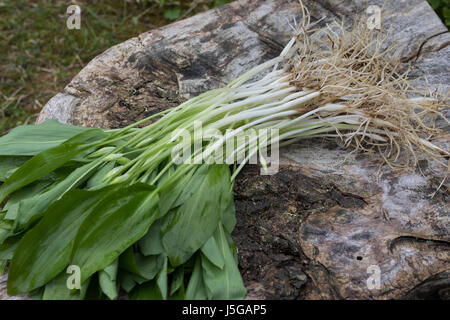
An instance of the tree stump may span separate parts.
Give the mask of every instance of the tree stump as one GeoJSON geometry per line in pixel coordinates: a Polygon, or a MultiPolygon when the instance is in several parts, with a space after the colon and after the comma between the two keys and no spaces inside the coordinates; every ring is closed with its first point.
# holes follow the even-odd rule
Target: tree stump
{"type": "MultiPolygon", "coordinates": [[[[435,298],[448,299],[450,295],[450,219],[448,183],[443,182],[445,171],[434,163],[423,160],[417,171],[401,174],[382,168],[368,155],[354,153],[347,157],[348,153],[339,143],[319,140],[310,140],[282,149],[280,172],[272,176],[261,176],[256,166],[247,166],[236,181],[235,192],[238,224],[233,234],[238,250],[239,264],[250,299],[418,299],[435,298]]],[[[38,122],[53,119],[77,125],[112,128],[122,127],[164,109],[172,107],[204,91],[222,86],[250,68],[278,55],[292,33],[289,22],[302,19],[301,8],[296,0],[241,0],[168,26],[147,32],[109,49],[94,59],[58,94],[49,101],[40,114],[38,122]]],[[[412,63],[414,84],[448,91],[450,83],[450,33],[424,0],[392,1],[385,6],[382,26],[392,26],[389,43],[398,42],[401,62],[412,63]]],[[[354,17],[365,13],[367,3],[355,0],[303,1],[310,10],[313,21],[325,17],[318,25],[323,26],[342,16],[349,24],[354,17]]],[[[0,299],[8,298],[5,292],[5,278],[0,279],[0,299]]],[[[384,0],[371,0],[369,4],[383,6],[384,0]]]]}

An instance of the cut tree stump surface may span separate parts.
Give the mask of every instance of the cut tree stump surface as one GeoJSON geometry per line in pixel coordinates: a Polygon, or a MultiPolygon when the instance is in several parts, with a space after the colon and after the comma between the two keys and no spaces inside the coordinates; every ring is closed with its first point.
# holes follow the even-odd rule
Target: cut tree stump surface
{"type": "MultiPolygon", "coordinates": [[[[433,162],[423,161],[416,172],[399,174],[384,168],[377,175],[378,165],[369,155],[354,153],[344,160],[348,152],[335,142],[311,140],[282,149],[280,172],[272,176],[261,176],[257,166],[247,166],[236,180],[235,195],[238,224],[233,234],[238,250],[239,264],[248,292],[247,299],[349,299],[450,298],[450,219],[448,183],[441,184],[446,172],[433,162]],[[371,279],[377,275],[380,270],[380,286],[373,288],[371,279]]],[[[301,9],[296,0],[242,0],[143,34],[111,48],[91,61],[65,88],[48,102],[40,114],[38,122],[56,118],[61,122],[94,127],[118,128],[170,107],[209,89],[220,87],[250,68],[278,55],[289,39],[291,30],[288,22],[301,19],[301,9]]],[[[400,58],[405,63],[412,63],[413,69],[411,76],[417,86],[427,85],[448,92],[450,84],[450,34],[425,0],[389,1],[390,9],[383,18],[382,26],[392,25],[389,43],[396,41],[400,47],[400,58]]],[[[352,19],[366,11],[366,2],[354,0],[305,1],[314,21],[326,17],[319,25],[324,26],[342,15],[350,25],[352,19]]],[[[6,294],[6,275],[0,278],[0,299],[11,299],[6,294]]],[[[371,0],[369,4],[382,5],[385,0],[371,0]]]]}

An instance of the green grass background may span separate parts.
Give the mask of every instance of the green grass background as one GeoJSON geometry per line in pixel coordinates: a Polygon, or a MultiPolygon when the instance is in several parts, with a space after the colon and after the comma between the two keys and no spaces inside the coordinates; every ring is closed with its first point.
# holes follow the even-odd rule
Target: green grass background
{"type": "MultiPolygon", "coordinates": [[[[165,0],[97,0],[91,1],[81,0],[77,1],[61,0],[0,0],[0,135],[21,124],[33,123],[42,106],[54,95],[62,90],[67,83],[94,57],[108,48],[146,31],[195,14],[199,12],[231,2],[231,0],[181,0],[177,1],[165,0]],[[66,8],[73,3],[81,6],[81,30],[69,30],[66,26],[66,8]]],[[[450,27],[450,0],[428,0],[446,25],[450,27]]]]}
{"type": "Polygon", "coordinates": [[[161,0],[123,0],[81,1],[55,0],[51,1],[41,0],[0,0],[0,135],[18,125],[29,123],[33,123],[42,106],[54,95],[62,90],[67,83],[93,58],[108,48],[146,31],[221,5],[232,1],[222,0],[179,1],[161,0]],[[66,27],[67,7],[73,4],[81,5],[81,30],[70,30],[66,27]]]}

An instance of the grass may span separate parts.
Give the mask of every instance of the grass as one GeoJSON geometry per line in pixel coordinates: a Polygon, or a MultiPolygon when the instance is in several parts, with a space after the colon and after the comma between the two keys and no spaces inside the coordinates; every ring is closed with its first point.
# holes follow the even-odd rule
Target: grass
{"type": "MultiPolygon", "coordinates": [[[[1,59],[0,70],[0,134],[5,133],[15,126],[28,123],[33,123],[42,106],[54,95],[62,90],[67,83],[94,57],[108,48],[146,31],[195,14],[199,12],[231,2],[231,0],[101,0],[92,1],[82,0],[75,1],[63,0],[0,0],[0,55],[1,59]],[[79,4],[82,10],[80,30],[69,30],[66,26],[66,8],[72,4],[79,4]]],[[[428,0],[446,24],[450,27],[449,0],[428,0]]]]}
{"type": "Polygon", "coordinates": [[[190,1],[138,0],[69,1],[59,0],[0,0],[0,55],[1,59],[0,70],[0,135],[21,124],[33,123],[42,106],[54,95],[62,90],[67,83],[94,57],[108,48],[146,31],[226,3],[231,1],[223,0],[190,1]],[[66,26],[67,15],[66,10],[70,4],[78,4],[81,8],[81,30],[69,30],[66,26]]]}

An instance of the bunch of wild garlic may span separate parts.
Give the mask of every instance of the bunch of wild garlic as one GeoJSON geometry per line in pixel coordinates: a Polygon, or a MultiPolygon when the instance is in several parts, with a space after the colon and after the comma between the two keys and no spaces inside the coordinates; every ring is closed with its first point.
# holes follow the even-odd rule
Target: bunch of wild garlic
{"type": "Polygon", "coordinates": [[[312,30],[306,10],[304,22],[279,56],[252,69],[223,88],[208,91],[176,107],[118,130],[108,130],[77,127],[48,121],[40,125],[18,127],[0,139],[0,200],[4,204],[0,217],[0,270],[9,265],[8,292],[12,294],[30,293],[44,299],[80,299],[98,296],[116,299],[121,288],[133,299],[224,299],[243,298],[246,292],[237,266],[236,250],[230,235],[235,225],[235,217],[232,187],[234,179],[243,166],[256,157],[264,169],[277,160],[263,152],[307,138],[320,137],[336,137],[360,150],[379,153],[382,159],[392,167],[414,166],[420,153],[444,163],[450,154],[430,141],[435,136],[442,133],[431,125],[444,106],[437,98],[406,98],[410,90],[406,76],[398,73],[396,65],[388,58],[390,49],[381,51],[382,37],[358,23],[350,33],[341,27],[312,30]],[[80,284],[71,290],[67,288],[67,269],[79,271],[80,284]],[[157,121],[143,127],[138,127],[159,117],[157,121]]]}

